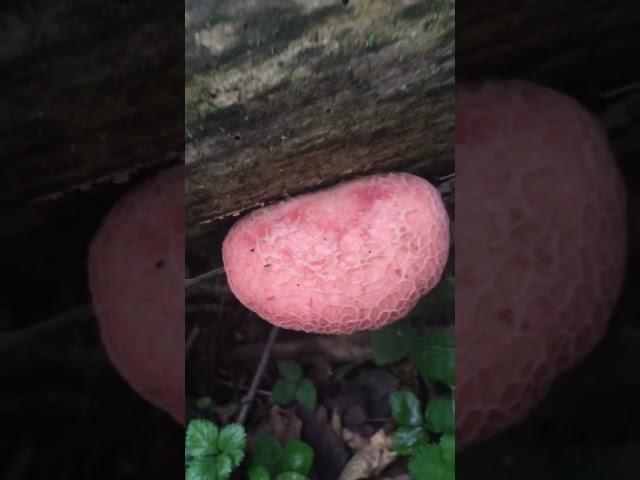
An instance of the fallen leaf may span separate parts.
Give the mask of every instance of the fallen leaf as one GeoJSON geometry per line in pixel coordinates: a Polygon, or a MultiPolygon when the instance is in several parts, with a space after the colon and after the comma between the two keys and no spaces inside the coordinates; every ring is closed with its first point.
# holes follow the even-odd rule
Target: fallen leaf
{"type": "Polygon", "coordinates": [[[325,407],[319,406],[313,412],[301,407],[296,408],[299,417],[303,420],[302,440],[309,444],[315,451],[314,469],[318,476],[318,480],[335,480],[343,469],[349,458],[349,454],[344,443],[339,435],[333,429],[325,407]]]}
{"type": "Polygon", "coordinates": [[[391,448],[392,442],[392,438],[388,436],[382,428],[372,436],[367,445],[359,449],[346,465],[338,480],[361,480],[370,478],[380,473],[395,460],[398,456],[391,448]]]}
{"type": "Polygon", "coordinates": [[[343,427],[339,409],[334,409],[332,412],[331,422],[331,427],[338,436],[343,439],[347,446],[353,450],[357,450],[366,446],[369,445],[369,440],[357,433],[343,427]]]}
{"type": "Polygon", "coordinates": [[[256,427],[255,436],[262,434],[268,434],[273,436],[283,445],[292,440],[299,440],[301,435],[302,427],[302,421],[298,418],[293,410],[289,408],[284,408],[274,404],[269,410],[268,416],[256,427]]]}

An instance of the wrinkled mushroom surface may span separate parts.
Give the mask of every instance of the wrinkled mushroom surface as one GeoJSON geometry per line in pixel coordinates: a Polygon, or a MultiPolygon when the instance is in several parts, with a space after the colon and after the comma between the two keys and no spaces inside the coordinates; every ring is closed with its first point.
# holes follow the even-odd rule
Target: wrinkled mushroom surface
{"type": "Polygon", "coordinates": [[[439,280],[447,260],[449,244],[449,221],[439,191],[423,178],[404,173],[390,173],[359,178],[321,191],[299,196],[275,205],[256,210],[236,223],[223,243],[223,259],[229,285],[238,299],[262,318],[277,326],[294,330],[331,334],[345,334],[357,331],[377,329],[406,315],[420,297],[433,288],[439,280]]]}

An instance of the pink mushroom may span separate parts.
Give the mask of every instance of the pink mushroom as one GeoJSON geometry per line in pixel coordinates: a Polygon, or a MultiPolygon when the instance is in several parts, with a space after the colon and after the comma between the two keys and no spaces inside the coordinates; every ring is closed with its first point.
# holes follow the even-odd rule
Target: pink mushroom
{"type": "Polygon", "coordinates": [[[329,334],[346,334],[356,331],[377,329],[406,315],[419,299],[438,283],[447,260],[449,244],[449,220],[438,191],[423,178],[404,173],[391,173],[361,178],[321,191],[303,195],[253,212],[235,224],[223,243],[223,258],[229,284],[236,297],[247,307],[272,324],[288,329],[329,334]]]}
{"type": "Polygon", "coordinates": [[[625,259],[625,205],[623,185],[603,130],[597,121],[575,101],[552,90],[521,81],[487,82],[458,88],[456,104],[457,250],[456,279],[457,419],[457,443],[461,446],[488,436],[522,419],[547,391],[553,379],[585,356],[602,337],[621,288],[625,259]]]}
{"type": "Polygon", "coordinates": [[[121,199],[105,219],[90,248],[88,266],[90,286],[95,313],[99,323],[102,340],[112,362],[132,388],[154,405],[168,412],[178,421],[184,423],[184,329],[185,215],[184,168],[180,166],[162,172],[154,178],[147,181],[121,199]]]}

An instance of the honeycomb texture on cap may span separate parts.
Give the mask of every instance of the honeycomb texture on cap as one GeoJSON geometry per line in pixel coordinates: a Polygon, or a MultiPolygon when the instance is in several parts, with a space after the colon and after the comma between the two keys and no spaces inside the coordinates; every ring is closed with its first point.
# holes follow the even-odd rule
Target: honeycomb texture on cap
{"type": "Polygon", "coordinates": [[[95,313],[99,323],[102,341],[112,362],[132,388],[154,405],[168,412],[179,422],[184,422],[184,327],[185,217],[184,168],[180,166],[163,171],[124,196],[106,216],[90,247],[88,264],[89,282],[95,313]]]}
{"type": "Polygon", "coordinates": [[[477,83],[457,88],[456,109],[456,176],[457,256],[456,263],[457,443],[461,446],[489,436],[521,420],[545,394],[554,378],[584,357],[604,334],[623,281],[626,241],[624,188],[604,133],[597,120],[572,99],[554,91],[522,81],[477,83]]]}
{"type": "Polygon", "coordinates": [[[281,203],[254,211],[233,225],[223,244],[223,258],[229,284],[234,294],[245,306],[273,324],[287,329],[328,334],[345,334],[357,331],[377,329],[406,315],[420,297],[433,288],[439,280],[447,260],[449,244],[449,220],[439,192],[427,180],[405,173],[391,173],[370,176],[343,183],[328,189],[299,196],[281,203]]]}

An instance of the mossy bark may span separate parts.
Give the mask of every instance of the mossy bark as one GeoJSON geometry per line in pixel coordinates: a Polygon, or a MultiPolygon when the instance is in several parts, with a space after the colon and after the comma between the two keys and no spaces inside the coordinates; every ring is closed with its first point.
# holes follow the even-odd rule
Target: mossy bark
{"type": "Polygon", "coordinates": [[[347,5],[335,0],[298,1],[252,0],[231,2],[188,0],[187,5],[186,119],[187,209],[188,234],[194,238],[206,232],[215,220],[291,195],[350,176],[422,162],[430,168],[453,168],[454,55],[454,5],[452,1],[413,1],[391,2],[385,0],[355,1],[347,5]]]}

